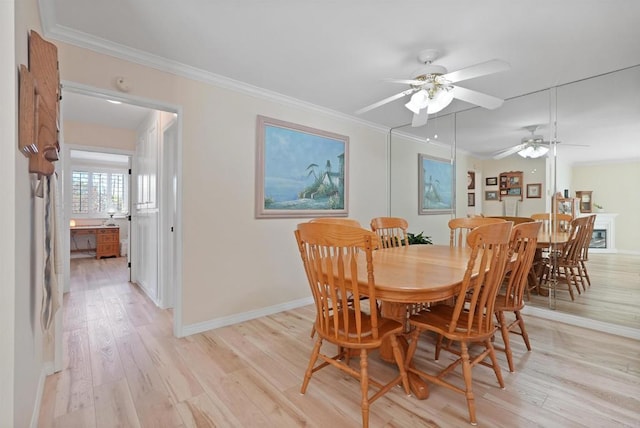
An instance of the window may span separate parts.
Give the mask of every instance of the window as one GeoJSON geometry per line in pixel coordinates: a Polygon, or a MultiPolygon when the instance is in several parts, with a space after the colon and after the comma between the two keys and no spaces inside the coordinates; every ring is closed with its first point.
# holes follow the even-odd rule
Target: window
{"type": "Polygon", "coordinates": [[[107,216],[107,212],[112,209],[120,213],[127,212],[128,191],[127,170],[108,170],[97,168],[77,168],[72,171],[71,177],[72,181],[72,215],[85,214],[90,217],[93,216],[107,216]]]}

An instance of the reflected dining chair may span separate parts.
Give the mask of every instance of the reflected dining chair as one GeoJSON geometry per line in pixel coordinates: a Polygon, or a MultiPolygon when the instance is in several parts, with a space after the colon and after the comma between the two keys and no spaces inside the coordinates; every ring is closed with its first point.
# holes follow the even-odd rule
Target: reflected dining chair
{"type": "Polygon", "coordinates": [[[592,237],[596,219],[596,215],[588,215],[587,229],[584,234],[583,238],[582,248],[579,255],[578,260],[578,270],[582,280],[583,290],[585,285],[591,286],[591,281],[587,269],[586,263],[588,260],[588,253],[591,242],[592,237]]]}
{"type": "Polygon", "coordinates": [[[409,322],[414,329],[410,337],[410,343],[405,361],[408,372],[414,373],[430,382],[443,386],[466,396],[470,422],[477,424],[474,394],[472,387],[472,368],[478,364],[488,365],[493,368],[500,387],[504,388],[504,383],[492,343],[492,338],[498,330],[493,318],[497,293],[504,277],[505,268],[510,255],[509,244],[512,222],[503,222],[479,226],[472,230],[467,237],[467,245],[471,250],[470,257],[459,292],[454,305],[438,305],[411,316],[409,322]],[[435,375],[427,373],[416,366],[415,355],[420,335],[425,331],[436,332],[437,338],[435,357],[437,362],[445,338],[447,339],[445,349],[460,357],[435,375]],[[461,364],[464,386],[445,380],[445,376],[451,372],[461,364]],[[473,343],[483,344],[484,349],[481,353],[472,357],[469,353],[469,346],[473,343]],[[456,341],[460,345],[459,349],[452,346],[456,341]],[[488,355],[492,363],[484,361],[488,355]]]}
{"type": "Polygon", "coordinates": [[[449,220],[448,224],[450,231],[450,246],[464,246],[467,241],[467,236],[470,231],[479,226],[483,225],[500,223],[504,223],[506,220],[500,218],[482,217],[462,217],[449,220]]]}
{"type": "Polygon", "coordinates": [[[510,249],[513,255],[508,263],[508,271],[506,275],[506,285],[504,290],[499,290],[494,309],[503,340],[505,352],[510,372],[514,372],[514,367],[509,335],[510,332],[522,336],[528,351],[531,351],[531,346],[522,316],[521,311],[524,306],[524,293],[528,286],[528,278],[532,267],[537,245],[537,237],[542,224],[536,222],[516,224],[512,230],[510,240],[510,249]],[[515,320],[507,321],[506,312],[513,312],[515,320]]]}
{"type": "MultiPolygon", "coordinates": [[[[371,231],[342,225],[318,223],[303,223],[298,225],[295,235],[314,301],[316,312],[315,326],[318,336],[315,342],[300,392],[305,393],[313,373],[329,365],[339,369],[360,381],[362,426],[369,427],[369,405],[401,382],[406,394],[410,394],[407,374],[404,367],[403,355],[396,336],[403,332],[404,327],[402,323],[382,317],[375,311],[367,312],[361,304],[359,287],[351,285],[365,282],[364,290],[371,301],[376,301],[376,291],[374,277],[373,249],[377,243],[377,236],[371,231]],[[382,383],[370,377],[368,358],[370,352],[379,349],[385,339],[390,341],[399,373],[390,382],[382,383]],[[338,355],[331,356],[321,352],[324,341],[338,346],[338,355]],[[350,366],[352,351],[359,353],[359,371],[350,366]],[[369,396],[370,385],[378,390],[369,396]],[[353,301],[348,300],[353,295],[353,301]]],[[[343,391],[334,397],[349,397],[350,393],[343,391]]],[[[341,384],[336,381],[335,385],[338,389],[341,384]]]]}
{"type": "Polygon", "coordinates": [[[404,218],[396,217],[377,217],[372,219],[370,224],[371,230],[375,232],[378,235],[381,248],[385,248],[405,246],[409,245],[407,231],[408,227],[408,223],[404,218]]]}
{"type": "Polygon", "coordinates": [[[588,230],[588,225],[589,219],[586,217],[577,217],[571,221],[569,231],[569,238],[557,251],[553,251],[545,261],[541,281],[549,285],[553,280],[557,280],[558,285],[561,282],[565,284],[572,301],[576,299],[572,288],[575,288],[581,295],[581,285],[583,289],[582,278],[579,273],[579,259],[585,237],[588,230]]]}

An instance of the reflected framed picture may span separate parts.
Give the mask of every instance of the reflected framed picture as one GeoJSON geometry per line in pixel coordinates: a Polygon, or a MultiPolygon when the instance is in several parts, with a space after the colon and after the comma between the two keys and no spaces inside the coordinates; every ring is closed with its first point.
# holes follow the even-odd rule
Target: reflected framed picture
{"type": "Polygon", "coordinates": [[[475,193],[468,193],[468,207],[474,207],[475,205],[475,193]]]}
{"type": "Polygon", "coordinates": [[[526,197],[529,198],[541,198],[541,183],[530,183],[532,184],[527,184],[526,189],[526,197]]]}
{"type": "Polygon", "coordinates": [[[475,172],[473,171],[468,171],[467,176],[467,186],[468,190],[474,190],[475,188],[475,172]]]}
{"type": "Polygon", "coordinates": [[[485,180],[485,185],[488,186],[493,186],[497,185],[498,179],[497,177],[487,177],[485,180]]]}
{"type": "Polygon", "coordinates": [[[485,191],[485,200],[489,201],[498,200],[498,192],[496,191],[485,191]]]}
{"type": "Polygon", "coordinates": [[[255,218],[287,218],[348,215],[348,189],[349,137],[300,125],[262,116],[257,116],[256,181],[255,210],[255,218]]]}
{"type": "Polygon", "coordinates": [[[429,156],[425,154],[418,154],[419,198],[419,215],[432,214],[451,214],[455,208],[453,197],[454,176],[453,162],[449,159],[440,158],[429,156]]]}

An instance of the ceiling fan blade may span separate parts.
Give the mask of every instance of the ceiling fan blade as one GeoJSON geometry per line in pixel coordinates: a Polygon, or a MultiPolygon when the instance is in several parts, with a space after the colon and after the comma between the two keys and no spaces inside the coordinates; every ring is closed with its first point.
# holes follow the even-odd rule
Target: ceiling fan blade
{"type": "Polygon", "coordinates": [[[381,106],[387,103],[391,102],[395,100],[411,94],[416,90],[412,88],[391,96],[382,100],[365,107],[355,112],[357,114],[361,114],[381,106]]]}
{"type": "Polygon", "coordinates": [[[406,84],[411,85],[415,85],[419,86],[423,85],[427,82],[423,80],[407,79],[399,79],[387,78],[389,79],[384,79],[384,81],[394,83],[406,84]]]}
{"type": "Polygon", "coordinates": [[[501,159],[516,153],[526,147],[526,144],[520,144],[510,148],[499,151],[495,153],[492,157],[494,159],[501,159]]]}
{"type": "Polygon", "coordinates": [[[501,107],[504,101],[505,100],[485,94],[472,90],[464,88],[457,86],[453,86],[452,91],[453,97],[491,110],[501,107]]]}
{"type": "Polygon", "coordinates": [[[486,62],[474,65],[452,72],[445,74],[443,77],[447,80],[453,83],[478,77],[499,72],[508,70],[511,68],[509,63],[498,59],[494,59],[486,62]]]}
{"type": "Polygon", "coordinates": [[[426,107],[421,110],[420,110],[419,114],[414,114],[413,117],[411,126],[414,127],[418,127],[426,125],[428,120],[428,110],[426,107]]]}

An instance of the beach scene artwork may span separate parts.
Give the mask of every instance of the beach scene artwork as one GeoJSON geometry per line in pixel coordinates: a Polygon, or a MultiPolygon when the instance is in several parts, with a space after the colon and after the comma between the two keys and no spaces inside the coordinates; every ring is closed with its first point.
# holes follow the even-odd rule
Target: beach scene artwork
{"type": "Polygon", "coordinates": [[[451,212],[453,208],[452,200],[453,166],[449,160],[436,158],[421,154],[419,155],[420,181],[420,214],[438,214],[451,212]]]}
{"type": "Polygon", "coordinates": [[[261,209],[263,214],[275,213],[285,216],[324,215],[325,212],[338,213],[345,211],[346,203],[345,187],[346,183],[346,157],[347,141],[322,134],[266,123],[263,130],[264,136],[262,151],[263,164],[261,209]]]}

